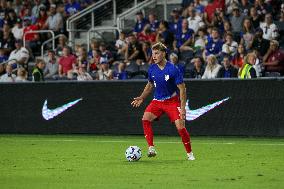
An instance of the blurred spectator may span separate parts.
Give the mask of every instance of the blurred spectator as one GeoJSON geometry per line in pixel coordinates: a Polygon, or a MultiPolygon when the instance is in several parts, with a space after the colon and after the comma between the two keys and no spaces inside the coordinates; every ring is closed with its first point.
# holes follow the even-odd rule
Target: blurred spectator
{"type": "Polygon", "coordinates": [[[18,68],[17,71],[17,77],[15,78],[15,82],[28,82],[27,78],[28,74],[28,72],[23,68],[18,68]]]}
{"type": "Polygon", "coordinates": [[[199,52],[202,52],[205,48],[206,42],[207,44],[206,29],[202,27],[203,28],[201,28],[197,31],[197,35],[196,35],[194,44],[194,48],[196,52],[196,53],[200,55],[201,53],[199,52]]]}
{"type": "Polygon", "coordinates": [[[266,53],[269,48],[269,40],[264,39],[263,36],[263,32],[261,28],[258,28],[256,31],[255,35],[253,40],[252,47],[253,50],[257,50],[259,53],[262,58],[266,53]]]}
{"type": "Polygon", "coordinates": [[[201,4],[201,1],[199,0],[194,0],[193,7],[195,8],[196,12],[197,15],[201,17],[202,17],[205,9],[205,6],[201,4]]]}
{"type": "Polygon", "coordinates": [[[141,64],[146,63],[150,64],[151,62],[152,55],[152,51],[150,42],[144,42],[142,45],[142,49],[144,54],[145,60],[145,61],[141,64]]]}
{"type": "Polygon", "coordinates": [[[12,33],[13,33],[15,39],[23,39],[23,31],[24,29],[22,25],[22,20],[19,18],[18,18],[15,25],[12,29],[12,33]]]}
{"type": "Polygon", "coordinates": [[[255,0],[255,5],[257,13],[261,18],[261,20],[263,20],[265,16],[265,14],[270,13],[272,13],[272,6],[269,4],[265,2],[263,1],[265,0],[255,0]]]}
{"type": "Polygon", "coordinates": [[[124,64],[119,64],[118,67],[118,71],[115,71],[114,74],[114,79],[119,80],[124,80],[128,79],[128,74],[126,70],[125,71],[126,65],[124,64]]]}
{"type": "Polygon", "coordinates": [[[88,81],[93,80],[93,79],[90,74],[86,71],[86,68],[84,64],[80,66],[79,67],[77,79],[79,81],[88,81]]]}
{"type": "Polygon", "coordinates": [[[201,57],[197,57],[192,60],[192,61],[194,64],[194,68],[191,70],[189,70],[189,78],[201,79],[203,74],[204,74],[205,70],[203,66],[203,59],[201,57]]]}
{"type": "Polygon", "coordinates": [[[106,44],[104,43],[100,43],[99,49],[100,51],[100,63],[104,62],[105,63],[109,64],[110,65],[113,63],[114,59],[112,54],[108,49],[107,51],[106,44]]]}
{"type": "Polygon", "coordinates": [[[93,73],[97,71],[98,66],[100,63],[100,56],[101,58],[100,53],[100,51],[98,50],[92,50],[92,54],[91,58],[89,55],[89,60],[90,64],[89,68],[91,73],[93,73]]]}
{"type": "Polygon", "coordinates": [[[203,21],[202,23],[202,18],[198,15],[196,13],[196,9],[195,11],[194,7],[191,7],[191,6],[187,8],[188,12],[188,16],[187,20],[188,22],[188,27],[191,29],[196,33],[200,27],[204,25],[203,21]]]}
{"type": "Polygon", "coordinates": [[[16,15],[19,15],[20,13],[21,8],[22,10],[22,1],[20,0],[14,0],[13,8],[14,8],[16,15]]]}
{"type": "Polygon", "coordinates": [[[233,41],[233,35],[231,33],[227,33],[225,37],[226,41],[225,39],[225,42],[222,47],[222,52],[226,55],[230,56],[234,56],[237,52],[238,44],[237,42],[233,41]]]}
{"type": "Polygon", "coordinates": [[[238,76],[238,69],[237,69],[232,66],[231,66],[230,62],[230,58],[229,56],[225,56],[223,59],[222,63],[223,65],[220,69],[217,76],[219,78],[234,78],[238,76]]]}
{"type": "Polygon", "coordinates": [[[282,3],[281,6],[281,10],[278,17],[279,18],[278,21],[283,22],[284,22],[284,3],[282,3]]]}
{"type": "Polygon", "coordinates": [[[76,62],[76,58],[75,56],[71,54],[71,49],[67,46],[66,45],[63,49],[63,54],[61,58],[59,60],[59,76],[62,77],[67,77],[67,73],[71,70],[72,70],[74,64],[75,66],[76,62]]]}
{"type": "Polygon", "coordinates": [[[260,28],[262,29],[263,33],[263,38],[268,40],[277,39],[278,35],[279,37],[278,29],[276,25],[277,24],[274,24],[272,19],[272,15],[271,13],[267,13],[265,16],[265,22],[261,23],[260,24],[260,28]]]}
{"type": "Polygon", "coordinates": [[[51,4],[50,7],[50,14],[45,24],[45,28],[50,30],[54,30],[52,31],[59,33],[63,30],[63,19],[62,15],[58,12],[56,10],[56,6],[55,4],[51,4]]]}
{"type": "Polygon", "coordinates": [[[2,48],[0,48],[0,63],[6,62],[8,60],[8,56],[4,53],[6,53],[4,49],[2,48]]]}
{"type": "Polygon", "coordinates": [[[20,17],[23,21],[25,18],[29,18],[31,24],[35,24],[37,17],[34,15],[32,15],[30,5],[26,5],[26,7],[25,5],[21,11],[20,17]]]}
{"type": "Polygon", "coordinates": [[[227,18],[225,18],[225,15],[224,10],[220,9],[221,10],[217,9],[215,12],[211,22],[211,26],[218,28],[220,34],[222,35],[224,32],[225,34],[224,29],[224,24],[227,20],[227,18]]]}
{"type": "Polygon", "coordinates": [[[13,61],[9,62],[9,64],[13,64],[14,68],[18,67],[17,66],[16,64],[20,65],[26,68],[30,55],[29,56],[29,51],[24,47],[23,46],[23,41],[18,39],[18,40],[15,41],[15,45],[16,49],[11,52],[9,58],[9,60],[15,60],[15,62],[13,61]]]}
{"type": "Polygon", "coordinates": [[[142,32],[138,33],[137,36],[137,40],[139,40],[141,42],[150,42],[151,44],[155,43],[156,39],[156,33],[151,31],[151,27],[150,24],[146,24],[143,29],[142,32]]]}
{"type": "Polygon", "coordinates": [[[209,55],[207,58],[207,66],[206,66],[204,74],[202,75],[202,79],[208,79],[217,78],[217,75],[219,71],[221,68],[215,55],[209,55]]]}
{"type": "Polygon", "coordinates": [[[105,62],[102,62],[100,66],[100,69],[98,70],[96,79],[99,80],[112,80],[113,78],[113,72],[110,68],[109,70],[109,64],[105,62]]]}
{"type": "Polygon", "coordinates": [[[225,0],[226,14],[228,15],[232,14],[233,10],[234,7],[239,6],[239,0],[225,0]]]}
{"type": "Polygon", "coordinates": [[[92,39],[90,44],[90,48],[91,48],[88,53],[89,60],[91,58],[93,58],[93,51],[95,50],[99,50],[99,43],[96,39],[92,39]]]}
{"type": "Polygon", "coordinates": [[[250,18],[245,18],[243,24],[243,29],[241,33],[240,34],[241,38],[241,42],[240,43],[244,44],[244,45],[246,49],[247,50],[251,49],[252,44],[254,36],[254,29],[251,21],[250,18]]]}
{"type": "Polygon", "coordinates": [[[255,78],[257,77],[256,72],[256,71],[253,67],[254,63],[255,65],[256,59],[256,55],[254,53],[250,53],[246,56],[245,61],[243,65],[240,69],[238,75],[239,78],[242,79],[246,79],[255,78]]]}
{"type": "Polygon", "coordinates": [[[150,24],[150,28],[152,32],[156,32],[159,27],[159,21],[157,19],[156,15],[154,13],[150,13],[148,16],[149,24],[150,24]]]}
{"type": "Polygon", "coordinates": [[[63,49],[66,45],[67,47],[67,37],[64,35],[60,35],[58,39],[58,41],[57,46],[55,51],[57,56],[62,56],[63,54],[63,49]]]}
{"type": "Polygon", "coordinates": [[[46,29],[45,28],[45,24],[47,20],[48,17],[45,6],[41,6],[39,9],[39,12],[36,24],[40,30],[46,29]]]}
{"type": "Polygon", "coordinates": [[[245,57],[246,55],[246,50],[243,44],[239,44],[238,47],[237,53],[235,55],[232,60],[232,66],[233,66],[237,69],[241,68],[243,66],[245,57]]]}
{"type": "Polygon", "coordinates": [[[183,19],[182,24],[182,29],[178,32],[177,33],[175,37],[175,40],[173,44],[173,48],[176,52],[191,51],[193,50],[191,46],[192,46],[194,40],[193,39],[194,31],[188,27],[188,23],[187,19],[183,19]]]}
{"type": "MultiPolygon", "coordinates": [[[[224,19],[223,26],[224,28],[223,33],[223,37],[225,37],[225,34],[228,33],[232,33],[232,26],[230,22],[231,21],[225,20],[224,19]]],[[[224,38],[223,40],[225,40],[224,38]]]]}
{"type": "Polygon", "coordinates": [[[6,52],[6,53],[10,53],[15,47],[14,42],[15,44],[15,39],[13,35],[10,31],[10,30],[6,31],[3,31],[2,36],[0,38],[0,48],[4,48],[6,52]]]}
{"type": "Polygon", "coordinates": [[[173,33],[169,30],[168,24],[169,23],[165,21],[161,21],[159,27],[158,32],[157,30],[156,42],[161,42],[165,44],[168,48],[172,48],[173,40],[174,42],[174,37],[173,33]]]}
{"type": "Polygon", "coordinates": [[[208,4],[205,8],[204,16],[204,20],[206,24],[206,25],[210,25],[211,22],[216,11],[219,12],[222,10],[225,10],[225,0],[214,0],[209,3],[208,4]]]}
{"type": "Polygon", "coordinates": [[[274,40],[271,40],[270,42],[270,46],[267,52],[263,58],[263,66],[265,66],[265,72],[277,72],[281,73],[282,77],[284,74],[284,53],[283,51],[279,49],[279,45],[278,41],[274,40]]]}
{"type": "Polygon", "coordinates": [[[87,55],[87,51],[84,47],[80,47],[78,50],[79,53],[77,57],[77,62],[79,67],[83,67],[82,66],[88,71],[89,65],[88,57],[87,55]]]}
{"type": "Polygon", "coordinates": [[[146,24],[148,24],[148,22],[144,17],[143,13],[140,11],[136,13],[136,22],[133,32],[135,33],[133,34],[137,34],[141,32],[142,32],[143,29],[146,24]]]}
{"type": "Polygon", "coordinates": [[[37,59],[35,65],[35,66],[32,73],[33,81],[36,82],[41,82],[45,80],[44,77],[43,68],[44,70],[45,64],[45,63],[43,59],[37,59]]]}
{"type": "Polygon", "coordinates": [[[126,41],[126,33],[122,31],[121,33],[120,31],[119,37],[120,38],[116,40],[115,46],[117,51],[117,55],[119,56],[119,59],[123,59],[121,58],[125,56],[126,46],[127,42],[126,41]]]}
{"type": "Polygon", "coordinates": [[[24,27],[23,31],[24,35],[24,39],[26,42],[26,47],[28,47],[32,50],[33,54],[35,53],[39,54],[40,52],[40,48],[41,44],[39,34],[37,33],[29,33],[31,32],[40,30],[38,29],[40,28],[36,25],[33,25],[32,26],[30,17],[25,17],[23,21],[24,21],[24,27]]]}
{"type": "Polygon", "coordinates": [[[234,7],[233,8],[233,12],[231,18],[230,16],[230,21],[232,24],[232,29],[234,37],[234,38],[238,43],[240,39],[240,33],[242,30],[242,25],[244,18],[244,17],[245,16],[241,15],[240,10],[238,6],[234,7]]]}
{"type": "MultiPolygon", "coordinates": [[[[179,10],[177,9],[173,9],[171,13],[171,21],[168,23],[167,24],[166,28],[175,35],[179,32],[180,32],[180,31],[182,27],[182,18],[179,13],[179,10]]],[[[159,29],[160,29],[161,24],[160,22],[159,29]]]]}
{"type": "Polygon", "coordinates": [[[5,74],[1,76],[0,81],[1,82],[15,82],[16,76],[16,75],[12,73],[13,69],[11,65],[7,64],[6,67],[6,72],[5,74]]]}
{"type": "Polygon", "coordinates": [[[79,2],[81,7],[81,11],[82,10],[85,8],[86,8],[96,2],[97,1],[91,0],[80,0],[79,2]]]}
{"type": "Polygon", "coordinates": [[[179,61],[178,55],[175,53],[171,53],[170,56],[170,60],[178,69],[183,76],[185,75],[185,65],[184,63],[179,61]]]}
{"type": "Polygon", "coordinates": [[[79,3],[75,0],[67,0],[67,4],[65,4],[65,16],[69,17],[69,16],[73,15],[81,10],[81,7],[80,3],[79,3]]]}
{"type": "Polygon", "coordinates": [[[253,28],[256,29],[259,27],[261,19],[259,15],[258,16],[257,11],[255,7],[251,7],[250,10],[250,15],[252,22],[253,28]]]}
{"type": "Polygon", "coordinates": [[[211,54],[218,56],[220,55],[222,50],[223,42],[219,37],[219,33],[217,28],[213,28],[212,30],[211,37],[213,38],[209,38],[207,44],[206,43],[206,48],[204,58],[205,60],[205,57],[211,54]]]}
{"type": "Polygon", "coordinates": [[[54,51],[53,50],[49,50],[48,53],[47,57],[44,58],[44,62],[46,63],[44,71],[44,77],[48,79],[52,78],[53,80],[58,74],[58,69],[59,65],[58,64],[58,60],[56,56],[54,51]]]}
{"type": "Polygon", "coordinates": [[[241,0],[239,5],[241,12],[244,16],[249,16],[251,7],[253,7],[253,4],[248,0],[241,0]]]}
{"type": "Polygon", "coordinates": [[[12,28],[13,28],[15,24],[17,21],[17,16],[14,10],[12,9],[11,8],[8,12],[8,15],[7,15],[5,20],[11,29],[12,28]]]}
{"type": "Polygon", "coordinates": [[[32,10],[32,15],[33,15],[38,18],[40,13],[41,8],[45,8],[45,6],[46,5],[42,4],[41,0],[34,0],[34,4],[32,10]]]}
{"type": "Polygon", "coordinates": [[[145,61],[145,57],[143,52],[142,45],[136,38],[135,35],[131,34],[128,37],[128,41],[125,56],[125,62],[129,65],[131,61],[135,61],[137,64],[137,60],[139,62],[138,64],[142,62],[143,61],[145,61]]]}

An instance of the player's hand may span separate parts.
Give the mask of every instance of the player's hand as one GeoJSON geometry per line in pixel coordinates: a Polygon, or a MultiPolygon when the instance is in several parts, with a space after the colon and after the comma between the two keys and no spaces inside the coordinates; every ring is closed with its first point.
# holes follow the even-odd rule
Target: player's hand
{"type": "Polygon", "coordinates": [[[144,99],[141,97],[138,97],[134,98],[134,99],[131,103],[132,106],[134,107],[138,107],[143,103],[144,99]]]}
{"type": "Polygon", "coordinates": [[[186,112],[185,108],[178,108],[178,109],[180,113],[180,118],[184,120],[186,119],[186,112]]]}

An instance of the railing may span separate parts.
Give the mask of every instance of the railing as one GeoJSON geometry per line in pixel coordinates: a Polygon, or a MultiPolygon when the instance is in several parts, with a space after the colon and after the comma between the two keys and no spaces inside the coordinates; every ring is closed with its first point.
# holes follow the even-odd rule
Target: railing
{"type": "Polygon", "coordinates": [[[126,17],[127,18],[128,18],[134,15],[138,11],[140,11],[146,7],[150,5],[156,4],[157,0],[147,0],[145,1],[144,1],[129,9],[121,14],[117,16],[117,26],[120,30],[124,28],[125,28],[124,23],[123,23],[126,17]]]}
{"type": "Polygon", "coordinates": [[[35,31],[29,31],[24,34],[23,39],[23,44],[25,48],[26,46],[26,39],[25,39],[27,34],[38,33],[50,33],[52,36],[51,40],[52,38],[52,48],[55,49],[55,43],[54,39],[55,35],[53,31],[51,30],[37,30],[35,31]]]}
{"type": "Polygon", "coordinates": [[[4,62],[0,63],[0,65],[4,64],[8,64],[8,63],[13,61],[17,62],[17,60],[15,59],[12,59],[8,60],[4,62]]]}
{"type": "MultiPolygon", "coordinates": [[[[44,53],[44,46],[50,42],[53,41],[54,43],[56,39],[62,36],[67,37],[63,34],[60,34],[43,42],[41,46],[41,56],[43,59],[44,53]]],[[[54,46],[52,50],[55,50],[55,46],[54,46]]]]}

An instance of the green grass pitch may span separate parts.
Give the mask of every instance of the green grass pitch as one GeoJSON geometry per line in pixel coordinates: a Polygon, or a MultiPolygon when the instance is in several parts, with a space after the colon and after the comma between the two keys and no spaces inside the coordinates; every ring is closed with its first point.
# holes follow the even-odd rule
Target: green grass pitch
{"type": "Polygon", "coordinates": [[[156,147],[158,154],[155,158],[146,158],[146,143],[143,136],[111,136],[57,135],[53,136],[29,135],[0,135],[0,189],[16,188],[23,189],[42,189],[46,188],[59,189],[64,188],[68,189],[107,188],[113,189],[138,188],[146,188],[181,189],[186,188],[221,189],[277,189],[284,188],[284,138],[275,139],[255,138],[220,138],[192,137],[193,150],[197,161],[187,161],[183,146],[179,137],[155,137],[156,147]],[[124,153],[129,145],[136,145],[142,148],[142,158],[137,162],[127,162],[124,153]]]}

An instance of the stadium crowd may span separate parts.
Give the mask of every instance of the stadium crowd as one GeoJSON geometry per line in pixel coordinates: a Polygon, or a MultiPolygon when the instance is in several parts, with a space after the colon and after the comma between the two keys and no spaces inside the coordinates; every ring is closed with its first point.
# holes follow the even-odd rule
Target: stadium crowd
{"type": "Polygon", "coordinates": [[[4,82],[25,81],[31,80],[36,81],[69,79],[74,80],[118,80],[147,78],[147,69],[152,62],[151,57],[151,46],[157,42],[163,42],[168,48],[168,58],[176,65],[186,78],[206,79],[219,78],[250,78],[276,76],[284,76],[284,54],[281,48],[283,41],[282,37],[284,30],[283,26],[284,16],[284,2],[277,0],[183,0],[180,6],[172,10],[168,21],[159,19],[153,11],[146,15],[142,12],[136,12],[136,23],[131,31],[126,30],[119,33],[117,40],[109,44],[93,38],[90,44],[90,51],[82,44],[76,44],[74,48],[69,47],[65,25],[66,18],[96,2],[91,0],[22,0],[0,0],[0,81],[4,82]],[[34,58],[40,55],[40,49],[43,42],[50,38],[49,34],[27,33],[28,31],[53,30],[56,35],[61,34],[56,44],[56,49],[49,49],[43,59],[34,58]],[[28,65],[30,61],[35,61],[35,66],[31,74],[32,78],[28,77],[28,65]],[[24,36],[26,41],[23,47],[23,40],[24,36]]]}

